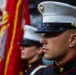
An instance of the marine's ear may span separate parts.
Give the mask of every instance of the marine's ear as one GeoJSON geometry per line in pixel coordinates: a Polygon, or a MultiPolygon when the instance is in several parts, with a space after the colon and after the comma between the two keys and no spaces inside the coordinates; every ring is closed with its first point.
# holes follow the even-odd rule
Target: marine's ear
{"type": "Polygon", "coordinates": [[[71,34],[70,36],[69,43],[69,47],[74,47],[76,44],[76,34],[71,34]]]}

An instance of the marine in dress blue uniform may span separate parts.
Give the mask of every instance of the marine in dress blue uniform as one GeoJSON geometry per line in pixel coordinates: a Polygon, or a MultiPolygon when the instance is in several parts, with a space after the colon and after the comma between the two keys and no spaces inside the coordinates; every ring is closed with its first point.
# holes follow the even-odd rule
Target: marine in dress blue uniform
{"type": "MultiPolygon", "coordinates": [[[[23,39],[19,44],[21,45],[20,50],[21,48],[21,58],[25,60],[25,62],[26,60],[28,64],[25,63],[25,66],[23,68],[23,75],[30,75],[34,69],[40,66],[44,65],[42,61],[42,54],[43,56],[42,47],[42,43],[41,45],[39,41],[42,36],[42,34],[38,34],[33,32],[38,29],[36,28],[31,26],[25,25],[24,28],[24,32],[23,39]]],[[[41,73],[41,71],[43,71],[44,68],[39,71],[38,71],[33,75],[40,75],[41,73]]]]}
{"type": "Polygon", "coordinates": [[[62,2],[56,2],[56,1],[45,1],[40,3],[40,4],[38,5],[38,9],[42,15],[42,25],[41,28],[40,28],[36,31],[35,32],[40,34],[41,33],[45,34],[43,35],[43,38],[41,39],[41,42],[43,44],[44,58],[49,59],[49,60],[52,60],[52,59],[56,61],[52,65],[50,65],[44,71],[42,75],[76,75],[76,44],[75,41],[76,41],[76,39],[73,39],[73,38],[76,38],[76,36],[73,35],[76,35],[76,7],[71,5],[70,4],[62,3],[62,2]],[[71,31],[75,31],[74,33],[71,33],[71,35],[69,35],[70,37],[69,38],[68,37],[66,37],[67,35],[62,37],[62,38],[60,38],[63,34],[65,34],[66,32],[69,34],[69,32],[71,32],[71,31]],[[65,38],[68,38],[66,41],[63,41],[63,37],[65,38]],[[58,54],[63,50],[64,50],[59,56],[58,54]],[[56,50],[57,50],[57,52],[55,53],[56,50]],[[64,53],[65,50],[66,54],[64,53]],[[69,39],[71,37],[72,39],[69,39]],[[57,47],[57,48],[54,48],[54,47],[57,47]],[[58,51],[58,49],[61,49],[58,51]],[[68,39],[69,41],[67,42],[68,39]],[[69,32],[67,32],[69,30],[69,32]],[[58,38],[56,38],[57,36],[58,38]],[[61,41],[60,39],[62,39],[61,41]],[[61,42],[63,42],[63,44],[61,42]],[[60,43],[62,44],[60,45],[60,43]],[[58,47],[60,45],[60,47],[58,47]],[[64,61],[63,59],[65,59],[64,61]],[[58,40],[55,39],[58,39],[58,40]],[[58,45],[58,46],[55,45],[58,45]],[[49,46],[52,46],[52,47],[49,46]],[[59,61],[59,62],[56,62],[59,61]],[[59,36],[61,36],[59,37],[59,36]],[[55,42],[55,41],[57,41],[55,42]],[[49,45],[49,44],[51,44],[49,45]],[[66,47],[66,46],[68,46],[66,47]],[[66,48],[64,49],[64,48],[66,48]],[[54,49],[52,50],[52,49],[54,49]],[[66,57],[66,56],[68,56],[66,57]],[[59,39],[58,39],[59,38],[59,39]],[[59,40],[59,41],[58,40],[59,40]],[[52,43],[51,43],[52,42],[52,43]],[[52,48],[53,47],[53,48],[52,48]],[[60,47],[61,47],[61,48],[60,47]],[[66,49],[66,50],[65,49],[66,49]],[[55,53],[55,54],[54,54],[55,53]],[[66,59],[65,59],[66,58],[66,59]],[[62,61],[62,62],[61,61],[62,61]],[[59,63],[59,64],[58,64],[59,63]]]}
{"type": "MultiPolygon", "coordinates": [[[[32,63],[28,64],[24,67],[23,74],[24,75],[30,75],[30,74],[33,70],[39,66],[44,65],[42,61],[42,59],[40,59],[32,63]]],[[[40,75],[41,74],[41,70],[40,71],[36,71],[38,72],[34,75],[40,75]]],[[[43,70],[42,69],[42,71],[43,71],[43,70]]]]}

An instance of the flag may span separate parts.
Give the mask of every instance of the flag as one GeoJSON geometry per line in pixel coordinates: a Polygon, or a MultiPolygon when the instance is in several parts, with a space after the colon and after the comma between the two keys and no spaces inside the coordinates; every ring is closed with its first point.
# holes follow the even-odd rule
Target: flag
{"type": "MultiPolygon", "coordinates": [[[[18,75],[18,74],[20,70],[19,67],[20,69],[20,61],[21,63],[20,54],[20,48],[19,50],[20,47],[18,43],[19,42],[22,40],[23,31],[23,27],[22,23],[24,16],[24,12],[23,14],[24,10],[22,9],[26,9],[26,5],[25,7],[24,2],[28,0],[7,0],[6,3],[6,10],[5,8],[6,13],[4,14],[6,14],[5,18],[7,15],[8,19],[7,25],[8,27],[7,33],[6,44],[6,53],[5,51],[6,55],[6,58],[5,56],[6,60],[5,65],[4,75],[18,75]]],[[[29,18],[31,17],[27,18],[30,20],[29,18]]],[[[28,22],[29,24],[31,23],[29,22],[28,22]]],[[[28,12],[27,10],[26,12],[28,12]]]]}
{"type": "Polygon", "coordinates": [[[5,51],[2,51],[2,47],[1,40],[2,42],[1,38],[2,40],[1,31],[1,22],[2,12],[0,10],[0,75],[3,75],[4,67],[4,60],[2,59],[3,57],[3,52],[5,51]]]}
{"type": "Polygon", "coordinates": [[[0,58],[0,75],[3,75],[4,73],[4,63],[5,65],[4,60],[1,59],[1,56],[0,58]]]}
{"type": "Polygon", "coordinates": [[[7,30],[6,26],[2,25],[1,28],[0,35],[1,33],[0,38],[0,75],[3,75],[4,73],[5,61],[5,44],[6,40],[7,30]]]}
{"type": "Polygon", "coordinates": [[[21,13],[22,9],[22,0],[7,0],[7,4],[8,4],[10,5],[6,5],[6,10],[9,16],[8,19],[8,23],[7,24],[9,25],[7,34],[6,45],[6,59],[5,68],[4,75],[18,75],[19,68],[20,56],[19,44],[17,43],[20,41],[21,37],[22,28],[21,23],[22,19],[21,21],[22,17],[21,14],[22,16],[22,11],[21,13]]]}
{"type": "Polygon", "coordinates": [[[7,34],[6,30],[7,32],[7,27],[2,24],[2,19],[5,6],[6,2],[6,0],[0,0],[0,75],[4,75],[4,71],[5,63],[5,47],[6,37],[6,32],[7,34]]]}
{"type": "Polygon", "coordinates": [[[30,25],[30,15],[29,12],[30,14],[29,9],[28,0],[24,0],[24,18],[25,24],[30,25]]]}

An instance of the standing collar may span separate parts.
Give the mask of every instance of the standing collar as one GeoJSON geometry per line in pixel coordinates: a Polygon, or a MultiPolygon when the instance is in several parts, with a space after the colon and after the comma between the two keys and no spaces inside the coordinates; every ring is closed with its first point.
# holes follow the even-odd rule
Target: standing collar
{"type": "Polygon", "coordinates": [[[76,56],[73,57],[64,63],[60,65],[57,66],[54,61],[53,67],[54,71],[58,74],[62,74],[65,73],[63,74],[71,72],[72,70],[76,69],[76,56]]]}
{"type": "Polygon", "coordinates": [[[28,65],[29,69],[30,68],[41,65],[43,64],[42,59],[39,59],[34,62],[29,64],[28,65]]]}

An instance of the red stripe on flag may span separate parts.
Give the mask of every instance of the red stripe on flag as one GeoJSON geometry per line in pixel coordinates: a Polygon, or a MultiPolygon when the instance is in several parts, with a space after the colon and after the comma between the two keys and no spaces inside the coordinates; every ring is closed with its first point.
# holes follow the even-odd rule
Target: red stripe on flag
{"type": "Polygon", "coordinates": [[[20,51],[18,43],[22,38],[22,36],[21,36],[23,31],[22,28],[22,24],[21,26],[22,20],[22,15],[21,17],[22,13],[22,0],[11,0],[10,8],[9,13],[9,17],[8,24],[9,24],[7,37],[6,44],[6,62],[4,75],[18,75],[19,71],[20,57],[20,51]]]}
{"type": "Polygon", "coordinates": [[[24,17],[24,18],[26,22],[26,24],[30,24],[30,19],[29,10],[27,4],[28,6],[27,0],[7,0],[6,6],[6,10],[9,16],[8,19],[8,24],[7,22],[8,26],[9,24],[8,31],[6,42],[6,59],[5,68],[4,75],[18,75],[20,67],[20,60],[21,62],[20,55],[20,51],[19,47],[20,47],[18,43],[19,42],[22,40],[23,30],[22,25],[23,15],[24,17]],[[22,13],[23,9],[25,9],[24,14],[23,13],[23,11],[22,13]],[[21,2],[24,1],[26,2],[21,2]]]}

